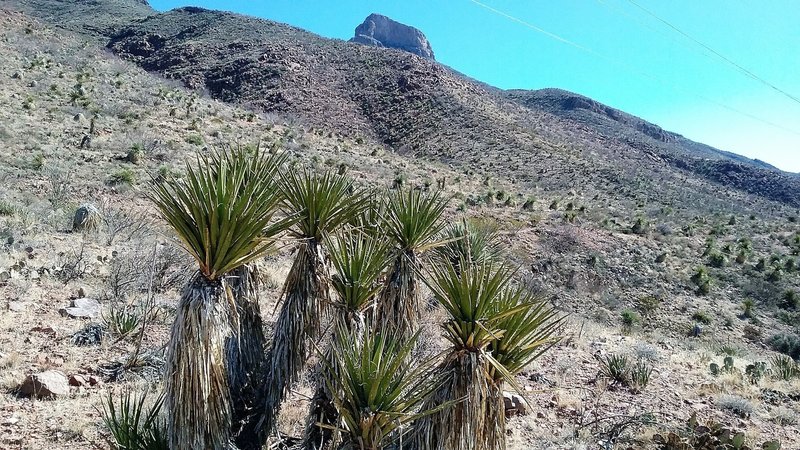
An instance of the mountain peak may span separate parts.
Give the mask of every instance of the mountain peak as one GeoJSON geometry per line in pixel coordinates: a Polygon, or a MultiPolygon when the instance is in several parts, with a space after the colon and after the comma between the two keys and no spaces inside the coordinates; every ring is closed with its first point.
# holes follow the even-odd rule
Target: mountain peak
{"type": "Polygon", "coordinates": [[[435,59],[433,50],[425,35],[419,29],[398,22],[384,15],[372,13],[355,29],[355,36],[349,41],[371,46],[393,48],[403,50],[425,58],[435,59]]]}

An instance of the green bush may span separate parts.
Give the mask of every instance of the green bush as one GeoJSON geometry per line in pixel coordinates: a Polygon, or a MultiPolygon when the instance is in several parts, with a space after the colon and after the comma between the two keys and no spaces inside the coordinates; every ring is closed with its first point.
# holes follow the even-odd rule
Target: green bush
{"type": "Polygon", "coordinates": [[[774,350],[789,356],[795,360],[800,359],[800,337],[794,334],[780,332],[773,335],[767,341],[768,345],[774,350]]]}
{"type": "Polygon", "coordinates": [[[709,264],[713,267],[717,268],[721,268],[725,266],[727,262],[727,259],[722,253],[714,251],[709,256],[709,264]]]}
{"type": "Polygon", "coordinates": [[[636,325],[640,322],[640,318],[639,314],[634,311],[630,309],[626,309],[621,312],[621,319],[623,324],[625,328],[629,329],[636,325]]]}
{"type": "Polygon", "coordinates": [[[800,377],[800,368],[796,362],[791,357],[784,355],[778,355],[770,358],[770,365],[772,369],[773,376],[782,380],[789,380],[795,377],[800,377]]]}
{"type": "Polygon", "coordinates": [[[190,144],[199,146],[203,145],[204,142],[203,137],[197,134],[193,134],[185,137],[185,142],[189,143],[190,144]]]}
{"type": "Polygon", "coordinates": [[[122,450],[168,450],[168,446],[166,426],[161,416],[161,409],[164,399],[163,395],[158,396],[152,403],[147,401],[148,392],[146,391],[138,395],[133,394],[128,389],[120,395],[119,402],[115,402],[113,395],[110,391],[103,403],[103,421],[111,433],[116,448],[122,450]]]}
{"type": "Polygon", "coordinates": [[[131,185],[135,183],[135,175],[132,170],[127,168],[123,168],[118,170],[114,172],[109,176],[108,183],[111,185],[121,185],[119,184],[131,185]]]}
{"type": "Polygon", "coordinates": [[[692,319],[697,322],[707,325],[711,323],[712,321],[711,317],[706,313],[702,311],[698,311],[693,314],[692,319]]]}
{"type": "Polygon", "coordinates": [[[600,366],[600,374],[604,377],[609,379],[615,384],[619,383],[627,385],[631,369],[627,356],[623,355],[610,354],[599,358],[600,366]]]}
{"type": "Polygon", "coordinates": [[[16,215],[17,209],[14,205],[9,202],[4,200],[0,200],[0,216],[11,216],[16,215]]]}

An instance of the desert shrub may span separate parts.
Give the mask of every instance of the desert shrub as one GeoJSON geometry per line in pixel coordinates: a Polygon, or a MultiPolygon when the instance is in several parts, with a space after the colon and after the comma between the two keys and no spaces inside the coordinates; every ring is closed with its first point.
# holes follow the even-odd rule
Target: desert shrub
{"type": "Polygon", "coordinates": [[[711,317],[705,312],[703,311],[698,311],[693,314],[692,319],[697,322],[706,325],[710,324],[712,321],[711,317]]]}
{"type": "Polygon", "coordinates": [[[792,409],[785,407],[781,406],[774,409],[770,418],[770,421],[780,426],[794,426],[798,424],[798,418],[796,413],[792,409]]]}
{"type": "Polygon", "coordinates": [[[782,294],[780,306],[785,309],[799,309],[800,305],[800,296],[793,290],[787,290],[782,294]]]}
{"type": "Polygon", "coordinates": [[[783,275],[783,269],[779,267],[775,267],[767,276],[767,280],[774,283],[779,281],[782,279],[783,275]]]}
{"type": "Polygon", "coordinates": [[[790,357],[785,355],[775,355],[770,360],[770,364],[774,378],[785,380],[789,380],[795,377],[800,377],[800,368],[796,362],[790,357]]]}
{"type": "Polygon", "coordinates": [[[767,341],[768,345],[774,350],[789,356],[794,359],[800,359],[800,338],[795,334],[785,333],[781,332],[773,335],[767,341]]]}
{"type": "Polygon", "coordinates": [[[713,267],[717,268],[721,268],[725,266],[727,262],[726,257],[722,253],[718,252],[712,252],[709,256],[709,264],[713,267]]]}
{"type": "Polygon", "coordinates": [[[535,198],[531,197],[530,197],[525,200],[525,201],[522,206],[522,210],[526,211],[530,211],[534,209],[535,207],[535,198]]]}
{"type": "Polygon", "coordinates": [[[748,298],[744,300],[742,304],[742,308],[743,312],[742,313],[743,317],[748,318],[752,318],[753,316],[753,312],[754,302],[753,300],[748,298]]]}
{"type": "Polygon", "coordinates": [[[701,265],[692,276],[690,279],[697,287],[697,294],[704,295],[710,293],[711,283],[711,279],[707,268],[701,265]]]}
{"type": "Polygon", "coordinates": [[[46,161],[44,155],[41,153],[35,153],[32,159],[31,166],[32,170],[42,170],[45,165],[46,161]]]}
{"type": "Polygon", "coordinates": [[[627,384],[629,379],[631,367],[628,357],[624,355],[609,354],[599,358],[600,370],[600,375],[610,380],[615,384],[619,383],[623,384],[627,384]]]}
{"type": "Polygon", "coordinates": [[[135,331],[144,321],[145,310],[135,305],[131,305],[121,301],[116,301],[111,304],[108,313],[103,315],[103,319],[108,329],[115,333],[121,337],[126,337],[135,331]]]}
{"type": "Polygon", "coordinates": [[[17,209],[14,205],[9,202],[5,200],[0,200],[0,216],[12,216],[16,214],[17,209]]]}
{"type": "Polygon", "coordinates": [[[640,342],[635,345],[633,349],[634,353],[639,360],[647,361],[651,362],[656,361],[660,358],[659,357],[657,349],[650,345],[640,342]]]}
{"type": "Polygon", "coordinates": [[[644,360],[638,360],[630,370],[630,378],[631,386],[636,390],[643,390],[648,385],[653,369],[653,367],[644,360]]]}
{"type": "Polygon", "coordinates": [[[655,314],[655,313],[661,305],[662,300],[658,297],[653,295],[649,295],[639,298],[638,307],[644,317],[650,317],[655,314]]]}
{"type": "Polygon", "coordinates": [[[185,137],[185,142],[190,144],[199,146],[203,145],[204,141],[202,137],[198,134],[192,134],[185,137]]]}
{"type": "Polygon", "coordinates": [[[139,164],[144,157],[144,145],[137,143],[131,146],[126,155],[125,160],[133,164],[139,164]]]}
{"type": "Polygon", "coordinates": [[[638,235],[643,235],[647,234],[649,229],[649,225],[645,219],[641,217],[638,217],[631,228],[631,232],[638,235]]]}
{"type": "Polygon", "coordinates": [[[99,209],[90,203],[85,203],[77,208],[73,216],[72,230],[75,231],[92,232],[97,230],[102,222],[103,217],[99,209]]]}
{"type": "Polygon", "coordinates": [[[626,330],[630,330],[634,326],[638,324],[641,320],[639,314],[634,311],[630,309],[626,309],[621,312],[621,318],[623,325],[626,330]]]}
{"type": "Polygon", "coordinates": [[[111,433],[116,448],[122,450],[165,450],[169,448],[168,444],[166,427],[161,415],[161,409],[164,399],[163,395],[158,396],[154,401],[148,402],[148,391],[143,392],[137,395],[126,389],[120,396],[118,402],[115,401],[111,391],[103,402],[103,421],[111,433]]]}
{"type": "Polygon", "coordinates": [[[754,409],[753,405],[747,400],[739,396],[723,394],[716,398],[716,405],[719,409],[730,412],[740,417],[744,418],[748,417],[753,413],[754,409]]]}
{"type": "Polygon", "coordinates": [[[131,185],[135,183],[135,176],[134,172],[130,169],[126,168],[122,168],[114,172],[109,176],[108,180],[108,184],[113,185],[131,185]]]}

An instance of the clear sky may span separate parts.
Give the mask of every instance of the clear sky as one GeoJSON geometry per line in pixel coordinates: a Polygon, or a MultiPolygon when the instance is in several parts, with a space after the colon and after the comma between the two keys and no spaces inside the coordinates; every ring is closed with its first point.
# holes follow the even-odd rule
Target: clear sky
{"type": "Polygon", "coordinates": [[[287,23],[329,38],[350,39],[356,26],[370,13],[376,12],[421,29],[432,44],[437,60],[469,76],[501,88],[537,88],[556,87],[580,93],[653,122],[698,141],[767,162],[787,171],[800,172],[800,1],[791,0],[479,0],[485,7],[472,0],[268,0],[257,1],[185,0],[149,0],[158,11],[189,5],[232,11],[287,23]],[[751,78],[641,9],[639,5],[698,41],[794,97],[796,101],[751,78]],[[566,43],[539,31],[537,27],[571,43],[566,43]]]}

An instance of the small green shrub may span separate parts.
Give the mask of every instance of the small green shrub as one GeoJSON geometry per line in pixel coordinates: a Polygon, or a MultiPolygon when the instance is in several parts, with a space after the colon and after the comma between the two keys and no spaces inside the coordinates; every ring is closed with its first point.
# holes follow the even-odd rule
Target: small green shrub
{"type": "Polygon", "coordinates": [[[693,313],[692,319],[697,322],[706,325],[710,324],[712,321],[711,317],[705,312],[701,311],[700,311],[693,313]]]}
{"type": "Polygon", "coordinates": [[[739,396],[733,395],[720,395],[716,400],[716,406],[720,409],[730,412],[740,417],[745,418],[749,417],[753,413],[754,409],[751,403],[747,400],[739,396]]]}
{"type": "Polygon", "coordinates": [[[17,213],[17,209],[14,205],[9,202],[5,200],[0,200],[0,216],[12,216],[17,213]]]}
{"type": "Polygon", "coordinates": [[[631,385],[635,390],[640,391],[644,389],[648,385],[653,369],[653,367],[643,360],[639,360],[632,368],[630,372],[631,385]]]}
{"type": "Polygon", "coordinates": [[[787,290],[782,294],[780,306],[785,309],[800,309],[800,296],[795,291],[791,290],[787,290]]]}
{"type": "Polygon", "coordinates": [[[108,183],[111,185],[131,185],[135,183],[135,175],[132,170],[127,168],[123,168],[118,170],[114,172],[109,176],[108,183]]]}
{"type": "Polygon", "coordinates": [[[768,345],[774,350],[789,356],[794,359],[800,359],[800,337],[794,334],[780,332],[773,335],[767,341],[768,345]]]}
{"type": "Polygon", "coordinates": [[[200,146],[204,144],[204,141],[202,137],[198,134],[193,134],[186,136],[184,140],[188,143],[193,145],[200,146]]]}
{"type": "Polygon", "coordinates": [[[117,449],[123,450],[165,450],[169,448],[166,426],[161,416],[161,410],[164,398],[163,394],[158,396],[152,403],[147,402],[148,392],[144,391],[138,395],[133,394],[129,389],[120,394],[119,403],[115,402],[111,391],[103,402],[103,422],[110,431],[117,449]]]}
{"type": "Polygon", "coordinates": [[[526,211],[530,211],[534,209],[536,201],[533,197],[528,197],[525,201],[522,206],[522,210],[526,211]]]}
{"type": "Polygon", "coordinates": [[[748,298],[744,300],[742,304],[742,308],[743,312],[742,313],[743,317],[748,318],[748,319],[753,318],[753,312],[754,302],[753,300],[748,298]]]}
{"type": "Polygon", "coordinates": [[[45,158],[43,154],[41,153],[35,153],[32,159],[31,166],[34,170],[42,170],[45,165],[45,158]]]}
{"type": "Polygon", "coordinates": [[[609,379],[615,384],[619,383],[627,385],[630,374],[630,366],[628,357],[624,355],[609,354],[599,358],[600,366],[600,374],[604,377],[609,379]]]}
{"type": "Polygon", "coordinates": [[[776,355],[770,359],[770,364],[773,376],[778,379],[783,380],[790,380],[796,377],[800,377],[800,368],[796,362],[791,357],[784,355],[776,355]]]}
{"type": "Polygon", "coordinates": [[[132,145],[128,151],[125,160],[133,164],[139,164],[143,160],[144,156],[144,145],[136,143],[132,145]]]}
{"type": "Polygon", "coordinates": [[[139,308],[118,301],[111,304],[108,315],[104,315],[103,318],[108,328],[121,337],[126,337],[135,331],[143,323],[144,317],[144,312],[139,308]]]}
{"type": "Polygon", "coordinates": [[[629,329],[638,324],[641,320],[639,314],[634,311],[630,309],[626,309],[621,312],[621,319],[624,326],[629,329]]]}
{"type": "Polygon", "coordinates": [[[712,267],[719,268],[724,267],[727,263],[727,259],[722,253],[714,251],[709,256],[709,263],[712,267]]]}
{"type": "Polygon", "coordinates": [[[638,217],[631,228],[631,232],[638,235],[644,235],[648,233],[649,229],[649,225],[645,219],[641,217],[638,217]]]}

